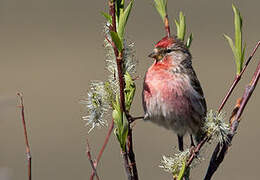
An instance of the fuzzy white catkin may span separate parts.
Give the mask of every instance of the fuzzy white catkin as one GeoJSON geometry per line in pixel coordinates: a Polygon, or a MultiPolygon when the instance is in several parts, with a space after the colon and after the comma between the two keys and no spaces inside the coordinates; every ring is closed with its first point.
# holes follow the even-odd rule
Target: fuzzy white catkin
{"type": "Polygon", "coordinates": [[[82,104],[85,104],[87,111],[87,113],[88,115],[81,117],[84,119],[83,120],[87,121],[86,126],[91,126],[89,132],[95,128],[96,127],[107,126],[107,121],[104,117],[105,113],[107,112],[109,108],[108,95],[107,91],[105,90],[105,86],[103,82],[99,81],[95,81],[90,84],[90,89],[87,95],[86,99],[82,100],[81,101],[82,104]]]}
{"type": "MultiPolygon", "coordinates": [[[[87,115],[82,117],[86,122],[87,120],[86,126],[90,126],[89,132],[93,130],[96,126],[97,127],[107,126],[107,121],[105,118],[105,113],[110,109],[111,101],[111,95],[115,101],[115,96],[119,94],[119,86],[117,68],[116,58],[114,52],[114,50],[111,44],[111,38],[109,32],[109,24],[106,24],[104,28],[105,39],[104,42],[105,56],[106,68],[109,73],[107,83],[108,81],[109,90],[112,92],[107,92],[107,89],[105,83],[101,81],[95,81],[91,82],[89,91],[86,98],[80,102],[85,105],[87,110],[87,115]]],[[[137,62],[135,53],[135,48],[134,43],[128,43],[125,39],[124,43],[123,60],[123,73],[127,72],[132,75],[136,72],[136,66],[137,62]]]]}

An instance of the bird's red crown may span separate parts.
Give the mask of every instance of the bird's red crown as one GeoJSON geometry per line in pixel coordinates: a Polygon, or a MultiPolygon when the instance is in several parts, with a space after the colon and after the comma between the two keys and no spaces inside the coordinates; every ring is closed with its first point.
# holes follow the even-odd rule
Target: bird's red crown
{"type": "Polygon", "coordinates": [[[166,48],[170,45],[171,45],[177,41],[172,37],[169,37],[167,36],[165,37],[158,42],[157,43],[155,46],[156,48],[160,47],[161,48],[166,48]]]}

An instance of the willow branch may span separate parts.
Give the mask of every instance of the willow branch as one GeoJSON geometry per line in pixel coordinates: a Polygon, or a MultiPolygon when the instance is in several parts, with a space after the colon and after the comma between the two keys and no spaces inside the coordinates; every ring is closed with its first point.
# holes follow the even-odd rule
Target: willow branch
{"type": "MultiPolygon", "coordinates": [[[[224,106],[231,94],[241,78],[251,60],[255,54],[260,44],[260,41],[258,41],[253,51],[247,60],[241,72],[236,78],[233,83],[230,89],[223,100],[219,108],[218,107],[218,112],[220,112],[224,106]]],[[[194,159],[197,155],[202,147],[211,137],[212,136],[207,136],[197,145],[191,153],[186,165],[186,168],[188,168],[191,164],[194,159]]],[[[212,164],[211,166],[213,166],[212,162],[215,162],[217,158],[220,153],[221,148],[220,149],[220,144],[218,144],[215,149],[212,155],[210,163],[212,164]]],[[[235,117],[234,116],[234,114],[237,114],[238,108],[238,104],[240,108],[240,101],[238,101],[236,106],[234,109],[231,117],[235,117]]],[[[218,160],[220,162],[222,157],[224,157],[223,154],[224,149],[227,148],[223,146],[222,148],[224,148],[222,151],[222,153],[218,160]]],[[[231,119],[233,118],[229,118],[231,123],[231,119]]],[[[207,171],[211,171],[213,169],[211,169],[207,171]]],[[[255,79],[256,81],[256,78],[252,78],[255,79]]],[[[256,71],[255,74],[257,71],[256,69],[256,71]]],[[[240,115],[239,118],[241,115],[240,113],[240,115]]]]}
{"type": "MultiPolygon", "coordinates": [[[[231,132],[228,137],[229,137],[229,139],[228,143],[224,143],[219,153],[217,151],[213,153],[205,178],[205,180],[210,180],[214,173],[215,173],[219,166],[223,161],[228,150],[228,149],[231,145],[233,138],[237,131],[238,125],[239,127],[240,118],[257,84],[260,76],[260,60],[251,81],[249,85],[246,87],[242,98],[239,99],[230,119],[231,127],[231,132]]],[[[217,147],[220,146],[219,142],[217,146],[217,147]]]]}
{"type": "Polygon", "coordinates": [[[100,160],[107,145],[111,136],[114,126],[114,120],[112,120],[112,121],[107,134],[104,142],[101,148],[97,157],[97,159],[94,164],[94,170],[92,166],[92,172],[90,178],[90,180],[94,180],[93,179],[96,173],[96,169],[100,160]]]}
{"type": "Polygon", "coordinates": [[[99,176],[98,176],[94,162],[92,159],[91,152],[90,153],[90,148],[88,140],[86,140],[86,153],[87,155],[92,168],[92,171],[94,171],[94,175],[96,176],[97,180],[99,180],[99,176]]]}
{"type": "MultiPolygon", "coordinates": [[[[123,71],[122,67],[123,59],[123,53],[118,51],[117,47],[115,46],[113,46],[116,59],[117,68],[119,84],[120,92],[120,107],[121,111],[126,113],[125,102],[125,98],[124,94],[125,84],[123,76],[123,71]]],[[[110,28],[110,30],[116,32],[116,13],[115,6],[116,0],[110,0],[109,3],[109,8],[110,8],[109,12],[112,17],[112,24],[110,28]]],[[[132,175],[132,170],[129,165],[128,156],[127,150],[125,153],[122,149],[123,158],[124,158],[125,169],[128,179],[131,180],[132,178],[132,177],[136,180],[132,175]]],[[[131,132],[129,128],[129,131],[128,136],[131,136],[131,132]]],[[[132,144],[132,141],[128,143],[132,144]]],[[[130,151],[128,152],[132,153],[134,152],[130,151]]],[[[134,159],[130,159],[132,164],[132,160],[134,159]]],[[[127,149],[126,147],[125,149],[127,149]]],[[[129,127],[130,129],[130,126],[129,127]]]]}
{"type": "Polygon", "coordinates": [[[236,86],[240,80],[248,65],[255,54],[257,49],[258,49],[259,45],[260,45],[260,41],[259,40],[255,47],[253,51],[247,60],[241,72],[237,75],[236,76],[228,92],[222,101],[222,102],[218,110],[219,113],[223,108],[233,91],[236,86]]]}
{"type": "Polygon", "coordinates": [[[138,172],[136,164],[135,155],[133,149],[132,131],[131,127],[130,126],[130,122],[129,125],[128,140],[128,148],[129,152],[128,153],[130,161],[130,164],[132,168],[133,174],[133,180],[137,180],[139,179],[138,176],[138,172]]]}
{"type": "Polygon", "coordinates": [[[24,106],[23,97],[21,93],[17,93],[17,95],[18,95],[20,99],[20,103],[21,113],[22,121],[24,132],[25,142],[26,148],[26,152],[28,164],[28,179],[31,180],[32,180],[32,159],[29,143],[27,132],[25,119],[24,106]]]}
{"type": "Polygon", "coordinates": [[[130,123],[132,123],[139,119],[144,119],[144,116],[132,117],[132,116],[128,114],[128,116],[127,116],[130,123]]]}
{"type": "Polygon", "coordinates": [[[169,38],[170,36],[170,29],[169,22],[168,15],[167,13],[164,19],[164,23],[166,34],[169,38]]]}
{"type": "Polygon", "coordinates": [[[205,136],[203,140],[201,140],[201,142],[195,147],[194,148],[192,151],[192,152],[186,164],[186,169],[189,168],[189,167],[194,159],[194,157],[195,159],[200,150],[203,146],[209,139],[209,137],[205,136]]]}
{"type": "Polygon", "coordinates": [[[125,170],[126,172],[127,178],[128,180],[132,180],[132,177],[131,168],[129,164],[128,157],[128,155],[126,151],[122,151],[121,153],[123,157],[125,170]]]}

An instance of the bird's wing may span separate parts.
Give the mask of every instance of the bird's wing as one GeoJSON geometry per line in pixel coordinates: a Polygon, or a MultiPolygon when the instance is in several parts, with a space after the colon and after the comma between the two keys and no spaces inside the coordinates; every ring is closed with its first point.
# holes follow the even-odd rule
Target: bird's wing
{"type": "Polygon", "coordinates": [[[190,74],[190,80],[191,86],[192,86],[194,91],[190,93],[190,98],[191,104],[195,111],[197,111],[200,115],[204,117],[206,116],[207,108],[206,101],[204,97],[204,94],[199,81],[197,78],[196,74],[192,67],[187,69],[189,74],[190,74]]]}

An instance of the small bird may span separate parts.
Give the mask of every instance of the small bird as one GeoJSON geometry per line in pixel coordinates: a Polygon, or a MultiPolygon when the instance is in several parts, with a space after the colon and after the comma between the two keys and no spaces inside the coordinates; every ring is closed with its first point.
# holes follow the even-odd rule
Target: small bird
{"type": "Polygon", "coordinates": [[[192,57],[186,45],[175,37],[165,37],[157,43],[154,50],[149,56],[155,60],[146,73],[144,80],[142,98],[145,115],[143,119],[151,121],[167,129],[172,130],[177,134],[178,140],[179,150],[183,152],[183,136],[187,133],[189,133],[191,138],[191,145],[194,146],[193,138],[193,134],[197,143],[203,138],[203,132],[202,128],[205,118],[207,110],[206,103],[203,92],[192,65],[192,57]]]}

